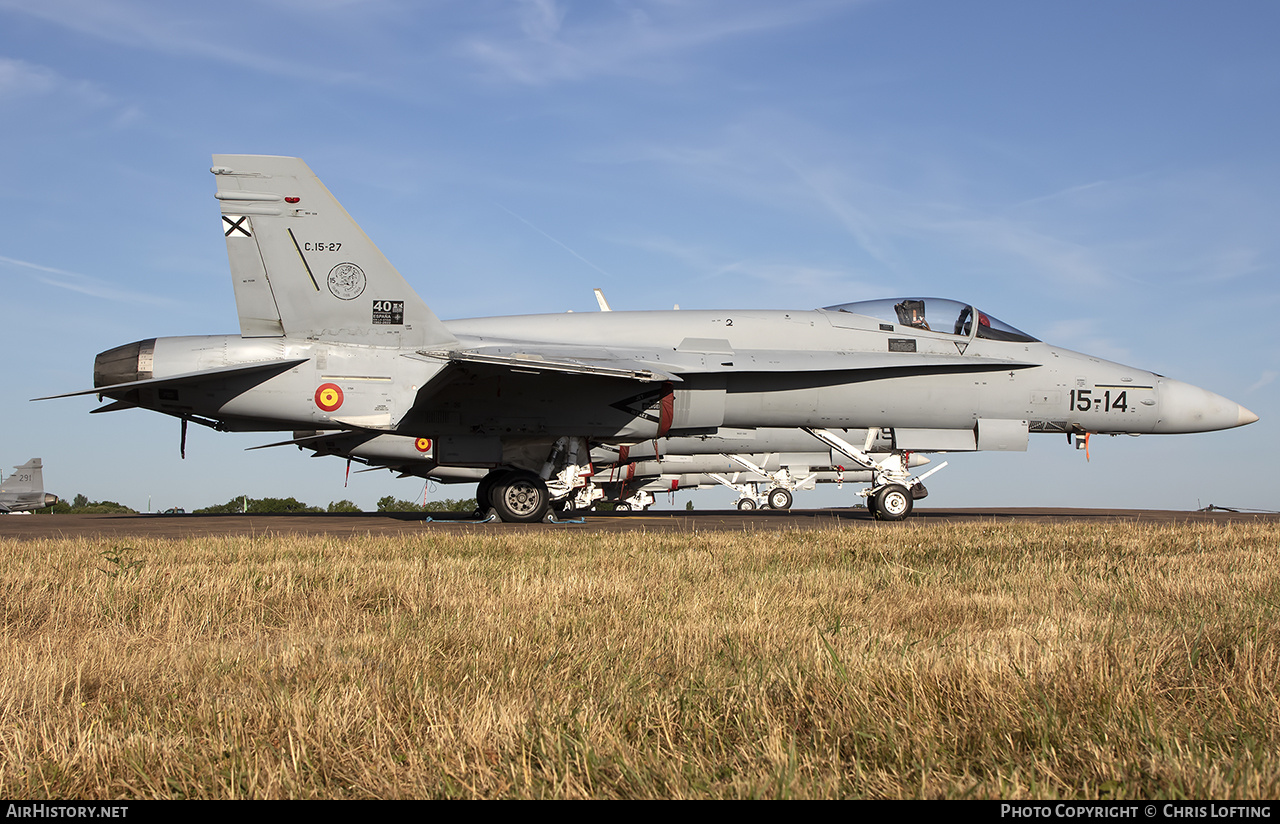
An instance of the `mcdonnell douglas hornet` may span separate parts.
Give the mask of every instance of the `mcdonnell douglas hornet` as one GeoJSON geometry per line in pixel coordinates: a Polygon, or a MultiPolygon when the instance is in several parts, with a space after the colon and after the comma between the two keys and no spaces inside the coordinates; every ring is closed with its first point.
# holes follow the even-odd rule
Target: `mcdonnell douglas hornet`
{"type": "Polygon", "coordinates": [[[1241,426],[1258,417],[1230,400],[1189,384],[1047,344],[962,301],[916,297],[839,304],[816,310],[622,311],[439,320],[300,158],[216,154],[213,165],[240,326],[235,335],[148,338],[103,352],[95,358],[94,389],[82,392],[111,400],[98,412],[139,407],[179,418],[223,431],[336,430],[431,439],[437,465],[486,469],[481,488],[502,521],[539,521],[553,502],[567,500],[585,482],[591,446],[714,432],[718,428],[794,427],[877,477],[866,494],[872,510],[889,519],[905,518],[922,489],[907,467],[910,451],[1026,450],[1029,433],[1104,434],[1195,433],[1241,426]],[[887,438],[894,467],[871,455],[871,442],[887,438]],[[861,443],[840,435],[849,428],[872,431],[861,443]]]}

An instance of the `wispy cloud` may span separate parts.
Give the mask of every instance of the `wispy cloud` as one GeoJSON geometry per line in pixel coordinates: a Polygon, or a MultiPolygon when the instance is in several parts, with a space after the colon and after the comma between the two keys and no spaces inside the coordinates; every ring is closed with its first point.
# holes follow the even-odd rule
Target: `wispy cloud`
{"type": "Polygon", "coordinates": [[[35,95],[46,94],[58,88],[64,82],[57,73],[50,69],[20,60],[5,58],[0,58],[0,98],[13,97],[21,95],[35,95]]]}
{"type": "Polygon", "coordinates": [[[1049,325],[1047,329],[1037,331],[1037,336],[1062,346],[1119,362],[1127,362],[1133,356],[1131,350],[1120,344],[1112,337],[1100,331],[1101,321],[1090,318],[1076,318],[1057,321],[1049,325]]]}
{"type": "Polygon", "coordinates": [[[806,2],[779,3],[715,2],[672,2],[668,0],[634,0],[610,4],[583,4],[570,13],[568,6],[553,0],[520,0],[516,24],[505,31],[471,38],[464,42],[463,52],[498,77],[521,84],[534,85],[580,80],[599,75],[622,75],[655,72],[654,61],[737,38],[808,23],[853,5],[857,0],[810,0],[806,2]]]}
{"type": "Polygon", "coordinates": [[[17,99],[23,97],[39,97],[60,94],[71,95],[90,105],[98,106],[113,103],[113,98],[98,86],[90,81],[70,79],[48,67],[18,59],[0,57],[0,101],[17,99]]]}
{"type": "MultiPolygon", "coordinates": [[[[860,198],[849,196],[839,176],[798,162],[793,158],[784,158],[784,163],[795,175],[819,206],[845,228],[867,254],[890,270],[899,268],[899,263],[889,240],[887,228],[871,216],[875,204],[859,202],[860,198]]],[[[873,187],[864,184],[856,188],[864,193],[873,187]]],[[[877,214],[884,214],[883,209],[874,209],[877,214]]]]}
{"type": "Polygon", "coordinates": [[[44,284],[98,298],[125,303],[160,306],[174,306],[176,302],[167,298],[119,289],[96,278],[31,262],[0,256],[0,265],[14,267],[38,272],[36,279],[44,284]]]}
{"type": "Polygon", "coordinates": [[[1074,185],[1058,191],[1028,199],[1016,204],[1013,208],[1020,208],[1042,204],[1064,199],[1068,199],[1080,194],[1105,187],[1109,185],[1109,181],[1094,181],[1089,183],[1074,185]]]}
{"type": "Polygon", "coordinates": [[[599,267],[575,250],[515,212],[500,204],[498,205],[504,211],[558,246],[591,268],[613,280],[613,275],[599,267]]]}
{"type": "Polygon", "coordinates": [[[1261,375],[1258,380],[1248,387],[1246,391],[1251,393],[1272,383],[1280,374],[1273,370],[1266,370],[1261,375]]]}
{"type": "MultiPolygon", "coordinates": [[[[727,252],[668,238],[643,238],[617,241],[673,261],[680,267],[687,270],[694,280],[725,284],[734,290],[758,296],[760,283],[770,286],[784,285],[788,293],[830,295],[830,304],[881,294],[886,286],[864,279],[856,272],[795,261],[774,261],[735,256],[727,252]],[[743,280],[753,281],[749,289],[740,289],[743,280]]],[[[785,308],[812,308],[801,306],[789,306],[785,308]]]]}
{"type": "Polygon", "coordinates": [[[88,37],[127,47],[177,56],[200,58],[280,76],[307,79],[314,82],[349,83],[363,81],[361,74],[299,60],[292,50],[285,57],[253,51],[235,44],[247,42],[254,15],[247,15],[244,6],[220,8],[214,12],[222,17],[215,19],[202,17],[198,7],[181,4],[143,4],[121,0],[107,3],[96,0],[43,0],[39,3],[27,3],[20,0],[0,0],[0,11],[30,16],[88,37]]]}

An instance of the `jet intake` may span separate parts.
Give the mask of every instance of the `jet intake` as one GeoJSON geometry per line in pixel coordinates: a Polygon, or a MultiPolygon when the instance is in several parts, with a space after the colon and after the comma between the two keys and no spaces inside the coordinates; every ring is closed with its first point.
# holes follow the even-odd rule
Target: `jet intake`
{"type": "Polygon", "coordinates": [[[94,366],[94,387],[100,387],[153,379],[154,348],[157,339],[153,338],[120,346],[100,353],[96,356],[94,366]]]}

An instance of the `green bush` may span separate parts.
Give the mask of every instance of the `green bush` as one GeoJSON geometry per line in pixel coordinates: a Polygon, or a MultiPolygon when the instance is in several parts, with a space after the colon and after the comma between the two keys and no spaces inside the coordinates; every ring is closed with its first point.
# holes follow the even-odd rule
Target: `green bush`
{"type": "Polygon", "coordinates": [[[310,506],[291,497],[287,498],[270,498],[254,499],[237,496],[225,504],[193,510],[197,514],[220,514],[245,512],[251,514],[324,512],[322,508],[310,506]]]}

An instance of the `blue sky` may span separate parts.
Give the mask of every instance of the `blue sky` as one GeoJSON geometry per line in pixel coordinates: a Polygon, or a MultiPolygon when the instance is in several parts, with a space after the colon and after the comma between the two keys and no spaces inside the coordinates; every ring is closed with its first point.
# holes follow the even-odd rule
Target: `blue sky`
{"type": "MultiPolygon", "coordinates": [[[[1211,504],[1280,510],[1269,460],[1277,455],[1279,232],[1280,5],[1270,2],[951,2],[947,0],[505,0],[270,0],[193,4],[127,0],[0,0],[0,286],[5,353],[0,465],[43,457],[49,491],[156,508],[218,504],[237,494],[291,496],[319,505],[347,497],[370,509],[381,495],[420,496],[421,482],[366,472],[343,486],[344,463],[287,449],[242,451],[275,438],[191,429],[185,461],[178,459],[178,421],[138,410],[91,416],[91,397],[29,403],[30,398],[91,387],[94,354],[148,336],[236,332],[237,324],[209,161],[214,152],[302,156],[441,318],[595,309],[592,287],[602,288],[615,309],[799,308],[907,294],[961,298],[1046,341],[1176,377],[1235,399],[1262,417],[1248,428],[1206,435],[1094,439],[1089,463],[1057,436],[1033,436],[1029,453],[958,455],[930,481],[930,506],[1041,505],[1189,508],[1211,504]]],[[[797,506],[847,502],[848,491],[801,495],[797,506]]],[[[700,509],[728,504],[732,493],[716,490],[693,498],[700,509]]]]}

